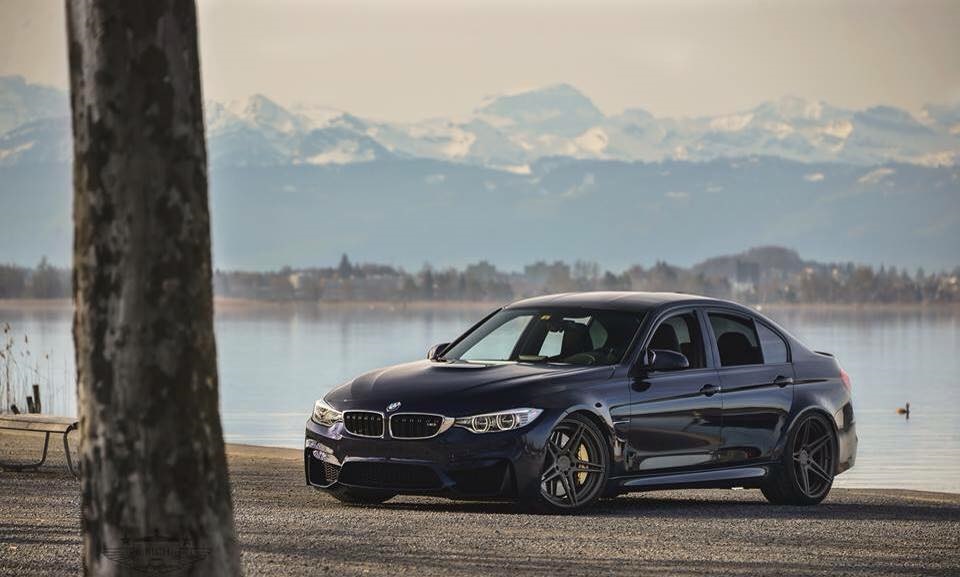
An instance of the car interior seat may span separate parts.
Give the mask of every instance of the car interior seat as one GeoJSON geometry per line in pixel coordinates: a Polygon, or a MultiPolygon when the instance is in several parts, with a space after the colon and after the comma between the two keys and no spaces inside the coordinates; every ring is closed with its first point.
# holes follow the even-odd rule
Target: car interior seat
{"type": "Polygon", "coordinates": [[[726,366],[739,365],[758,364],[762,362],[757,348],[751,346],[748,338],[742,333],[733,331],[724,333],[720,336],[717,343],[722,365],[726,366]]]}
{"type": "Polygon", "coordinates": [[[654,334],[648,347],[649,349],[668,350],[681,353],[679,342],[676,331],[672,325],[665,323],[660,325],[654,334]]]}
{"type": "Polygon", "coordinates": [[[569,322],[564,328],[561,346],[560,357],[565,358],[576,354],[589,352],[593,350],[593,344],[590,336],[588,326],[579,323],[569,322]]]}

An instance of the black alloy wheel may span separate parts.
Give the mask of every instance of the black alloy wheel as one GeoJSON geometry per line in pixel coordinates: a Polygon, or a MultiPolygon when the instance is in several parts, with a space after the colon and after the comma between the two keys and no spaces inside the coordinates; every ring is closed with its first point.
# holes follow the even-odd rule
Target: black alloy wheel
{"type": "Polygon", "coordinates": [[[598,498],[605,489],[609,472],[609,450],[602,434],[593,422],[579,415],[572,415],[559,423],[550,434],[546,449],[546,455],[540,483],[539,509],[549,511],[561,511],[578,509],[589,504],[598,498]]]}
{"type": "Polygon", "coordinates": [[[775,472],[770,482],[761,489],[768,500],[775,504],[809,505],[818,503],[826,497],[832,486],[836,464],[836,440],[833,428],[827,419],[819,414],[811,414],[802,418],[797,424],[792,433],[779,471],[775,472]]]}

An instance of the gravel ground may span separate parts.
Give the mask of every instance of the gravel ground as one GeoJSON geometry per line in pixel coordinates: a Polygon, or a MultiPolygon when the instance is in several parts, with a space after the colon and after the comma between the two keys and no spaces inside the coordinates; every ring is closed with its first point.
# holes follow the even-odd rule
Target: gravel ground
{"type": "MultiPolygon", "coordinates": [[[[768,506],[758,491],[683,491],[624,496],[575,516],[524,515],[508,504],[466,503],[427,498],[399,497],[380,507],[347,507],[305,486],[299,451],[229,445],[236,517],[246,575],[394,575],[409,572],[419,577],[434,575],[632,575],[960,575],[960,495],[884,490],[834,490],[822,505],[810,508],[768,506]]],[[[75,574],[79,572],[78,484],[62,466],[62,450],[53,449],[49,465],[38,472],[0,472],[0,575],[30,576],[75,574]]],[[[0,446],[9,450],[11,443],[0,436],[0,446]]]]}

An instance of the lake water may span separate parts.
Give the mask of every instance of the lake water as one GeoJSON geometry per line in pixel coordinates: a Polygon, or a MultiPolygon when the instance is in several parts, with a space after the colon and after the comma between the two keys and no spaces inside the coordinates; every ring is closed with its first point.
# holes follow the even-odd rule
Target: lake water
{"type": "MultiPolygon", "coordinates": [[[[765,310],[812,348],[834,353],[851,376],[860,441],[857,466],[837,479],[837,486],[902,488],[960,492],[960,312],[953,310],[829,310],[804,308],[765,310]],[[896,408],[911,402],[911,419],[896,415],[896,408]]],[[[308,306],[243,309],[225,307],[218,311],[216,325],[221,385],[221,411],[227,441],[300,448],[304,426],[314,400],[333,387],[368,369],[421,358],[430,345],[452,339],[488,311],[482,306],[424,308],[320,308],[308,306]]],[[[0,324],[11,324],[19,371],[31,373],[43,384],[44,412],[75,414],[71,312],[67,307],[19,307],[9,303],[0,308],[0,324]]]]}

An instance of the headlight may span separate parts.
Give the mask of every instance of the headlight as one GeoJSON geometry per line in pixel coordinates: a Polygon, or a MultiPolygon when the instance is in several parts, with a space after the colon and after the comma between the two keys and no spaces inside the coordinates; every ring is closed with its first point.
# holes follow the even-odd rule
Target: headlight
{"type": "Polygon", "coordinates": [[[475,433],[498,432],[521,428],[532,422],[542,413],[542,409],[522,408],[498,412],[459,418],[455,419],[455,425],[465,428],[475,433]]]}
{"type": "Polygon", "coordinates": [[[313,411],[312,420],[316,423],[328,427],[342,420],[342,413],[334,409],[322,400],[316,400],[313,411]]]}

